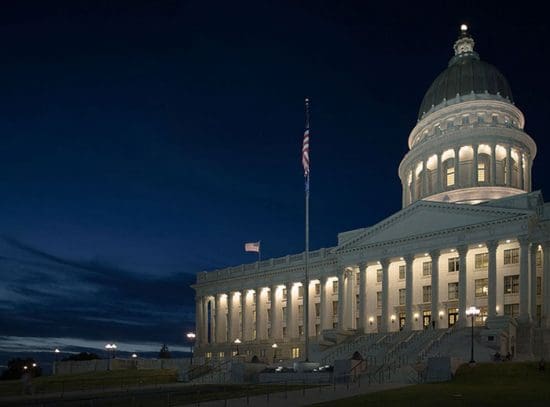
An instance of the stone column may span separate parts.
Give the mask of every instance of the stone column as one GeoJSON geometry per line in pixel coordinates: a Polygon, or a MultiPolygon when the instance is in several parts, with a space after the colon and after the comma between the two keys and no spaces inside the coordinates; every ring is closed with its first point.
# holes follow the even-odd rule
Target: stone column
{"type": "Polygon", "coordinates": [[[196,342],[199,346],[204,343],[205,343],[205,339],[206,335],[205,334],[203,321],[204,317],[203,297],[199,296],[195,296],[195,304],[196,314],[195,319],[196,319],[195,323],[196,331],[196,342]]]}
{"type": "Polygon", "coordinates": [[[345,272],[346,274],[345,267],[341,272],[338,278],[338,330],[346,330],[345,323],[345,308],[346,304],[345,281],[345,272]]]}
{"type": "Polygon", "coordinates": [[[544,324],[545,328],[550,328],[550,241],[546,241],[543,245],[543,274],[542,278],[543,290],[542,289],[543,297],[542,312],[544,324]]]}
{"type": "Polygon", "coordinates": [[[436,183],[437,183],[435,192],[438,193],[443,191],[442,180],[442,168],[441,157],[441,153],[437,153],[437,172],[436,183]]]}
{"type": "Polygon", "coordinates": [[[491,178],[491,185],[496,185],[497,183],[497,161],[496,144],[491,144],[491,171],[489,175],[491,178]]]}
{"type": "Polygon", "coordinates": [[[287,295],[286,318],[286,331],[288,340],[295,338],[294,328],[295,326],[293,307],[294,307],[293,283],[291,282],[286,283],[287,295]]]}
{"type": "Polygon", "coordinates": [[[427,164],[427,160],[424,160],[423,163],[423,167],[422,182],[423,186],[422,191],[423,189],[423,195],[421,196],[428,196],[429,194],[429,188],[428,183],[429,181],[427,164]]]}
{"type": "Polygon", "coordinates": [[[367,264],[363,262],[359,264],[359,278],[360,282],[359,287],[359,326],[357,327],[360,332],[366,333],[368,329],[367,302],[367,297],[366,293],[367,288],[366,279],[366,272],[367,264]]]}
{"type": "Polygon", "coordinates": [[[388,332],[389,328],[390,320],[390,315],[389,292],[389,259],[384,259],[380,261],[382,268],[382,313],[381,318],[382,326],[379,332],[388,332]]]}
{"type": "Polygon", "coordinates": [[[439,264],[440,250],[434,250],[430,252],[432,264],[431,281],[431,291],[432,295],[431,302],[431,319],[436,322],[436,328],[439,322],[438,316],[439,306],[438,308],[439,300],[439,264]]]}
{"type": "Polygon", "coordinates": [[[220,294],[216,294],[212,296],[211,303],[211,338],[212,338],[211,342],[213,343],[217,343],[218,339],[217,330],[218,332],[218,326],[217,322],[218,314],[218,307],[219,301],[217,297],[220,294]]]}
{"type": "Polygon", "coordinates": [[[332,326],[329,327],[328,309],[327,298],[327,292],[326,294],[327,286],[327,280],[328,280],[327,276],[321,276],[320,281],[320,331],[322,332],[323,330],[332,328],[332,326]]]}
{"type": "Polygon", "coordinates": [[[460,186],[460,165],[459,152],[459,148],[455,148],[454,151],[455,157],[454,161],[455,173],[455,185],[454,183],[455,188],[459,188],[460,186]]]}
{"type": "Polygon", "coordinates": [[[529,272],[530,286],[529,301],[530,299],[529,313],[533,322],[538,322],[537,319],[537,276],[536,257],[538,250],[538,243],[531,243],[530,250],[530,263],[529,272]]]}
{"type": "MultiPolygon", "coordinates": [[[[477,144],[472,146],[473,150],[473,159],[472,180],[472,186],[478,186],[479,182],[478,175],[478,148],[477,144]]],[[[434,316],[432,313],[432,320],[434,316]]]]}
{"type": "Polygon", "coordinates": [[[408,255],[404,257],[405,263],[405,271],[406,307],[406,315],[405,328],[408,330],[412,330],[414,325],[413,308],[413,269],[414,255],[408,255]]]}
{"type": "Polygon", "coordinates": [[[467,276],[468,276],[467,269],[467,260],[468,246],[465,245],[457,247],[457,251],[459,256],[459,282],[458,286],[459,290],[459,318],[458,322],[463,326],[467,326],[467,320],[465,312],[468,307],[467,300],[467,291],[468,287],[467,276]]]}
{"type": "Polygon", "coordinates": [[[526,236],[519,236],[518,240],[520,244],[520,254],[519,287],[520,292],[519,307],[519,316],[522,321],[529,321],[529,263],[528,259],[529,247],[529,243],[526,236]]]}
{"type": "Polygon", "coordinates": [[[508,145],[507,148],[507,173],[508,175],[506,181],[506,186],[510,187],[512,184],[512,164],[511,149],[511,145],[508,145]]]}
{"type": "Polygon", "coordinates": [[[270,320],[271,330],[271,339],[274,341],[280,340],[281,336],[280,335],[280,323],[281,319],[279,313],[280,315],[280,305],[277,300],[277,295],[278,285],[272,285],[270,292],[271,316],[270,320]]]}
{"type": "Polygon", "coordinates": [[[416,171],[413,167],[413,169],[411,172],[411,183],[410,187],[411,191],[411,199],[409,203],[410,204],[416,200],[416,185],[415,181],[416,177],[416,171]]]}
{"type": "Polygon", "coordinates": [[[518,171],[519,179],[519,188],[523,190],[525,190],[525,180],[524,161],[524,156],[522,152],[520,152],[519,155],[518,171]]]}
{"type": "Polygon", "coordinates": [[[496,253],[498,245],[498,241],[489,241],[485,244],[488,250],[488,318],[496,317],[496,308],[497,272],[496,261],[497,263],[496,253]]]}
{"type": "Polygon", "coordinates": [[[266,327],[265,308],[265,300],[262,299],[262,287],[256,287],[256,305],[255,303],[256,310],[256,319],[255,323],[256,331],[256,341],[258,342],[265,338],[264,329],[266,327]]]}
{"type": "Polygon", "coordinates": [[[215,328],[215,339],[216,343],[224,343],[226,340],[226,329],[224,329],[224,322],[223,320],[224,314],[222,311],[222,300],[223,294],[217,294],[215,298],[215,313],[216,317],[215,328]]]}
{"type": "Polygon", "coordinates": [[[232,343],[235,338],[235,330],[234,326],[235,320],[236,319],[234,315],[234,303],[233,305],[234,297],[234,293],[230,291],[227,297],[228,316],[227,339],[227,343],[232,343]]]}
{"type": "Polygon", "coordinates": [[[247,310],[248,308],[246,299],[247,295],[247,290],[243,289],[240,296],[241,318],[241,330],[240,335],[241,335],[239,339],[244,342],[247,338],[247,329],[248,331],[247,322],[247,310]]]}
{"type": "Polygon", "coordinates": [[[526,190],[529,192],[532,190],[532,182],[531,178],[532,174],[531,175],[532,167],[532,160],[529,154],[527,156],[526,170],[527,186],[526,190]]]}

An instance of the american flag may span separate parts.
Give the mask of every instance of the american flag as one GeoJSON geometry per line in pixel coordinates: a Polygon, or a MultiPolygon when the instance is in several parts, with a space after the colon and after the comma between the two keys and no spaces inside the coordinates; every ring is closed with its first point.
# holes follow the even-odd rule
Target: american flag
{"type": "Polygon", "coordinates": [[[260,243],[259,241],[257,242],[245,243],[245,251],[248,252],[255,252],[259,253],[260,251],[260,243]]]}
{"type": "Polygon", "coordinates": [[[309,174],[310,169],[309,166],[309,128],[306,128],[304,134],[302,152],[302,162],[304,170],[304,175],[306,178],[309,174]]]}

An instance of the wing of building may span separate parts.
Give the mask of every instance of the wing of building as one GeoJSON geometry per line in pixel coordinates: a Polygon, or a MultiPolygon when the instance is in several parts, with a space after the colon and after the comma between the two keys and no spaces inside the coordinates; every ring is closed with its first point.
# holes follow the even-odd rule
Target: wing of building
{"type": "MultiPolygon", "coordinates": [[[[507,80],[494,66],[482,61],[475,51],[473,39],[464,28],[454,46],[454,54],[447,67],[434,81],[424,96],[416,125],[408,136],[409,149],[398,168],[403,189],[402,210],[372,226],[338,234],[338,246],[309,252],[309,283],[304,280],[304,253],[197,274],[196,299],[197,352],[200,357],[223,358],[237,353],[260,358],[300,358],[304,344],[304,320],[303,291],[309,289],[309,335],[313,348],[350,335],[450,328],[467,324],[466,311],[471,305],[481,310],[474,323],[492,328],[512,324],[522,329],[540,326],[550,328],[550,204],[544,203],[541,191],[531,191],[531,167],[536,154],[536,144],[524,130],[524,115],[514,104],[507,80]]],[[[505,348],[514,352],[514,333],[503,337],[505,348]]]]}

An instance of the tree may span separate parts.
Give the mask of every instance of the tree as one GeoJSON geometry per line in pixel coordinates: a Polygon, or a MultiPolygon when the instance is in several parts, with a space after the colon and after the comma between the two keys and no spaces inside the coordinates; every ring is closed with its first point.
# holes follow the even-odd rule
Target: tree
{"type": "Polygon", "coordinates": [[[71,355],[62,359],[62,361],[82,361],[100,359],[100,358],[97,354],[88,352],[82,352],[80,353],[71,355]]]}
{"type": "Polygon", "coordinates": [[[20,379],[22,375],[26,372],[30,374],[34,377],[41,376],[42,370],[40,366],[36,362],[33,358],[28,358],[24,359],[20,358],[15,358],[8,361],[8,365],[7,369],[2,372],[1,379],[4,380],[11,380],[20,379]]]}
{"type": "Polygon", "coordinates": [[[171,358],[171,355],[167,345],[165,344],[164,343],[160,351],[159,356],[160,359],[167,359],[171,358]]]}

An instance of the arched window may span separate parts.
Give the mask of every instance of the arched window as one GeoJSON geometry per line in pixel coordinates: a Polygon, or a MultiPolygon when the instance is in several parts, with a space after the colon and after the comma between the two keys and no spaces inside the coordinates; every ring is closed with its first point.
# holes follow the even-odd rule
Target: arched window
{"type": "Polygon", "coordinates": [[[455,167],[454,158],[449,158],[442,163],[443,176],[443,180],[444,186],[447,189],[453,187],[455,184],[455,167]]]}
{"type": "Polygon", "coordinates": [[[477,182],[481,184],[490,182],[490,155],[486,154],[478,154],[477,182]]]}

